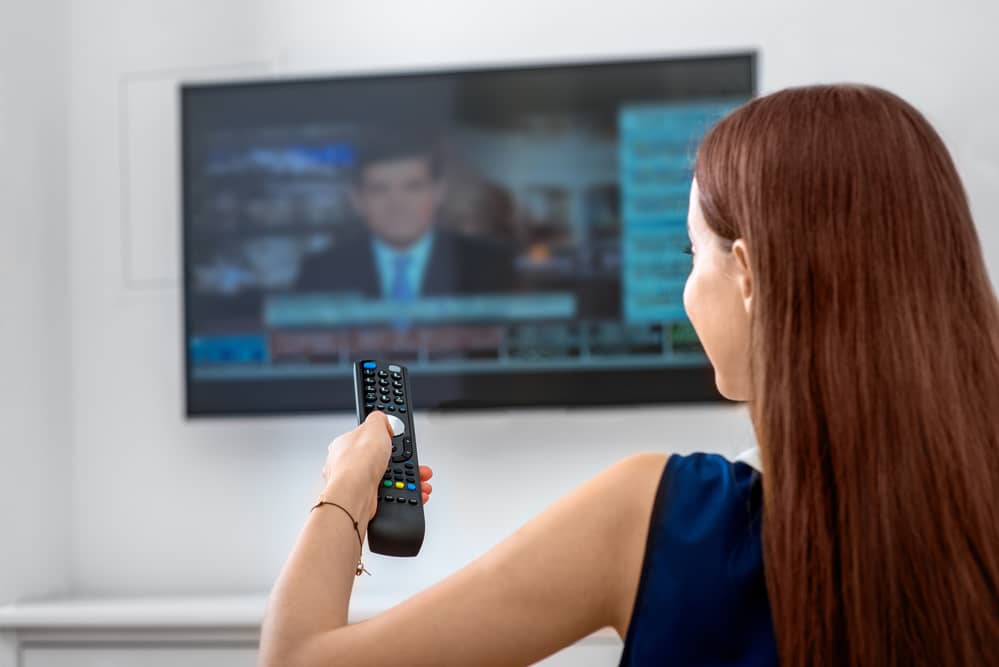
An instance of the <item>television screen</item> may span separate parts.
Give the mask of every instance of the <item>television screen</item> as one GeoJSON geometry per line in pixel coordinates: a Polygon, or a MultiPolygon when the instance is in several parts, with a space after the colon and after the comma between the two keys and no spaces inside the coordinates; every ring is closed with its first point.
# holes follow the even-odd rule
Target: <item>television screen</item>
{"type": "Polygon", "coordinates": [[[755,95],[755,53],[705,57],[190,85],[181,87],[186,399],[188,415],[312,412],[353,409],[351,361],[371,357],[409,366],[416,408],[613,405],[720,400],[709,364],[683,309],[682,292],[690,268],[685,221],[697,141],[714,121],[755,95]]]}

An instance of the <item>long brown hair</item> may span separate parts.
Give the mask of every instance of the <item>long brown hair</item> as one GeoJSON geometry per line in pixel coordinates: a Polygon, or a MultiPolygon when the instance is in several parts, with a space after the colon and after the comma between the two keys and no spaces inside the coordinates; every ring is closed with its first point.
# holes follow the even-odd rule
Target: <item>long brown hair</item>
{"type": "Polygon", "coordinates": [[[724,239],[744,238],[749,248],[754,291],[751,318],[751,414],[764,465],[764,567],[782,665],[999,665],[999,305],[990,283],[963,187],[943,142],[919,111],[892,93],[869,86],[831,85],[791,88],[748,102],[713,127],[700,144],[695,170],[705,220],[724,239]]]}

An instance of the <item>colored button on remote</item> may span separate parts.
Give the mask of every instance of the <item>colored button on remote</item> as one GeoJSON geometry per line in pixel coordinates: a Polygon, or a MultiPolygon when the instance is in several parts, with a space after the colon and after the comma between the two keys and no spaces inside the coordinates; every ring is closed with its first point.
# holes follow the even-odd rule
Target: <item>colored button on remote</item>
{"type": "Polygon", "coordinates": [[[395,487],[401,489],[405,488],[405,484],[403,482],[399,481],[395,482],[395,487]]]}

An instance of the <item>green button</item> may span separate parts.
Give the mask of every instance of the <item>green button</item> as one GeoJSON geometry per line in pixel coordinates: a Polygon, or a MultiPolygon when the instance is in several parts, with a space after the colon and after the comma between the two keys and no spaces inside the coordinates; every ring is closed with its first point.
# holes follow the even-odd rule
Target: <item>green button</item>
{"type": "Polygon", "coordinates": [[[383,482],[383,486],[388,487],[392,487],[393,485],[392,481],[390,480],[384,480],[383,482]]]}

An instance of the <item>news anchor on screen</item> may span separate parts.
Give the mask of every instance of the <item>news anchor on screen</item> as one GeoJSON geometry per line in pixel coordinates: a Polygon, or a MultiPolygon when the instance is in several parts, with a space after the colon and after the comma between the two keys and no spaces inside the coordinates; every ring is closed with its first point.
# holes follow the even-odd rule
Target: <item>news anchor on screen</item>
{"type": "Polygon", "coordinates": [[[360,145],[350,199],[365,228],[361,233],[307,259],[303,264],[297,283],[298,290],[309,292],[350,292],[367,297],[406,301],[426,296],[506,292],[515,286],[513,249],[498,241],[465,235],[442,227],[440,211],[446,190],[438,154],[430,140],[419,134],[378,132],[378,136],[360,145]]]}

